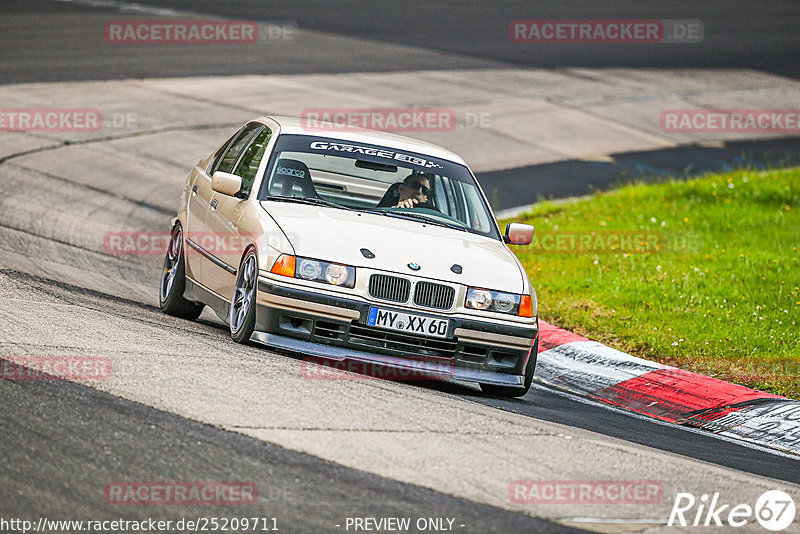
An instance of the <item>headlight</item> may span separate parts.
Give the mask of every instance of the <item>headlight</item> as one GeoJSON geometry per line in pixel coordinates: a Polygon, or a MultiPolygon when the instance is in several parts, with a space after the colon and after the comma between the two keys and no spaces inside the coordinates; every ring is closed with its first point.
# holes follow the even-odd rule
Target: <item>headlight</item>
{"type": "Polygon", "coordinates": [[[355,277],[355,267],[307,258],[298,257],[295,277],[312,281],[350,288],[354,287],[355,277]]]}
{"type": "Polygon", "coordinates": [[[505,293],[498,293],[494,299],[494,306],[497,311],[504,313],[508,313],[512,311],[514,307],[517,303],[517,298],[513,295],[505,293]]]}
{"type": "Polygon", "coordinates": [[[482,310],[489,309],[491,306],[493,301],[491,292],[487,290],[473,289],[471,288],[468,293],[466,303],[466,307],[482,310]]]}
{"type": "Polygon", "coordinates": [[[530,317],[530,297],[484,289],[478,288],[468,288],[467,296],[465,302],[465,307],[473,309],[530,317]],[[525,297],[527,297],[527,302],[525,302],[525,297]],[[521,304],[528,304],[521,306],[521,304]]]}
{"type": "Polygon", "coordinates": [[[329,264],[325,272],[325,278],[328,283],[335,285],[341,285],[346,283],[349,277],[348,267],[340,264],[329,264]]]}
{"type": "Polygon", "coordinates": [[[318,279],[322,271],[321,263],[315,260],[307,259],[303,258],[298,262],[297,273],[296,273],[298,277],[306,280],[313,280],[318,279]]]}

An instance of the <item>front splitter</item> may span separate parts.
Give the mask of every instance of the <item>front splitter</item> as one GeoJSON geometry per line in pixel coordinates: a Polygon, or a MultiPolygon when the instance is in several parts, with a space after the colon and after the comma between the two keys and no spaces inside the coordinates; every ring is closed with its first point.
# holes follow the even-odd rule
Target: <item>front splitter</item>
{"type": "Polygon", "coordinates": [[[488,371],[461,368],[456,366],[432,362],[425,362],[392,356],[371,353],[348,348],[325,345],[292,338],[280,335],[261,332],[254,332],[250,340],[272,347],[336,361],[353,361],[384,366],[408,373],[424,374],[426,379],[448,381],[458,381],[516,387],[523,387],[523,376],[495,373],[488,371]]]}

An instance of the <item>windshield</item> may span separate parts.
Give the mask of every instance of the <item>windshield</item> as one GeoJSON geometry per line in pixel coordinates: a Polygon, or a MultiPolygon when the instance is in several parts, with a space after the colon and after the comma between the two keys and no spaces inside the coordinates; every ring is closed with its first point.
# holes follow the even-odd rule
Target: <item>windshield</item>
{"type": "Polygon", "coordinates": [[[260,200],[287,200],[330,205],[343,208],[372,211],[396,217],[407,217],[499,239],[499,233],[473,176],[464,165],[426,155],[356,142],[342,141],[307,135],[280,135],[274,149],[258,196],[260,200]]]}

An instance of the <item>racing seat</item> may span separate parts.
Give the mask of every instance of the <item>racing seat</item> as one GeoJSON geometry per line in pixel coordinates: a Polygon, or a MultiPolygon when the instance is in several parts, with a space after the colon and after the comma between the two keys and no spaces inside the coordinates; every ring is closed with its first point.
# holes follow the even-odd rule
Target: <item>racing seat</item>
{"type": "Polygon", "coordinates": [[[311,177],[310,171],[306,164],[301,161],[285,158],[283,158],[277,161],[270,188],[270,194],[278,194],[282,196],[300,196],[308,198],[319,198],[311,177]]]}
{"type": "Polygon", "coordinates": [[[379,202],[376,207],[393,207],[398,204],[399,198],[399,190],[400,182],[391,185],[387,190],[379,202]]]}

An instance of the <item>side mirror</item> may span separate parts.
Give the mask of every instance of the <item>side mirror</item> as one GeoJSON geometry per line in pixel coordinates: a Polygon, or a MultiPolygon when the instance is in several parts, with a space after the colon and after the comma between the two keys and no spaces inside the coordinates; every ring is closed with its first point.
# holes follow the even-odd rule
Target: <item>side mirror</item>
{"type": "Polygon", "coordinates": [[[509,223],[506,228],[504,239],[505,243],[516,245],[530,245],[532,242],[534,234],[534,227],[529,225],[517,223],[509,223]]]}
{"type": "Polygon", "coordinates": [[[234,174],[218,171],[213,174],[212,179],[211,186],[214,191],[230,196],[234,196],[241,191],[242,183],[242,178],[234,174]]]}

